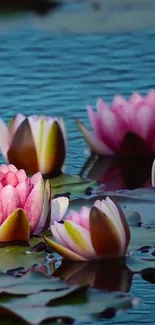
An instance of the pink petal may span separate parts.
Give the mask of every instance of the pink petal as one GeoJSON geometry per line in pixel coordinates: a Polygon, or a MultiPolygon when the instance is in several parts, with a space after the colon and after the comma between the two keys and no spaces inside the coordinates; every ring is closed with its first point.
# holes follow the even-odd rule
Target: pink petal
{"type": "Polygon", "coordinates": [[[88,231],[89,229],[89,220],[90,208],[86,207],[83,207],[80,212],[80,225],[87,229],[88,231]]]}
{"type": "Polygon", "coordinates": [[[135,120],[133,125],[133,129],[134,133],[138,134],[140,136],[145,140],[146,140],[152,127],[152,121],[155,129],[154,123],[155,125],[155,113],[150,109],[146,106],[141,106],[136,115],[135,116],[135,120]]]}
{"type": "Polygon", "coordinates": [[[146,105],[152,109],[155,110],[155,91],[153,90],[152,90],[149,92],[148,93],[144,99],[144,101],[145,105],[146,105]]]}
{"type": "Polygon", "coordinates": [[[69,247],[65,241],[62,237],[59,231],[59,230],[61,226],[58,226],[60,225],[56,222],[54,222],[54,223],[51,227],[51,231],[53,235],[60,244],[67,248],[69,248],[69,247]]]}
{"type": "Polygon", "coordinates": [[[76,253],[82,256],[82,257],[90,259],[95,258],[94,250],[93,249],[91,243],[90,234],[88,230],[77,224],[72,221],[65,221],[65,223],[63,224],[58,223],[57,226],[57,230],[59,233],[59,234],[63,239],[68,247],[76,253]],[[76,230],[79,235],[75,238],[77,238],[77,240],[73,240],[71,234],[71,232],[72,231],[68,230],[68,226],[70,229],[70,226],[75,229],[74,230],[72,233],[74,233],[74,239],[76,230]],[[82,238],[82,241],[81,241],[79,236],[83,237],[82,238]],[[85,243],[85,245],[83,245],[83,240],[85,243]]]}
{"type": "Polygon", "coordinates": [[[93,129],[96,130],[97,128],[97,119],[98,121],[97,116],[94,112],[91,106],[89,105],[85,106],[87,107],[88,115],[92,125],[93,129]]]}
{"type": "MultiPolygon", "coordinates": [[[[104,142],[104,134],[103,136],[101,121],[99,115],[95,114],[94,111],[93,111],[91,106],[87,105],[87,109],[89,118],[91,122],[93,128],[97,138],[102,141],[104,142]]],[[[97,104],[97,106],[99,102],[98,100],[97,104]]]]}
{"type": "Polygon", "coordinates": [[[51,125],[53,124],[53,118],[45,119],[45,117],[43,116],[39,116],[37,119],[32,116],[29,116],[28,119],[31,129],[35,146],[37,154],[38,162],[40,167],[39,170],[42,170],[41,166],[43,161],[43,165],[46,157],[46,153],[44,152],[48,138],[51,125]]]}
{"type": "Polygon", "coordinates": [[[121,219],[120,218],[120,214],[116,205],[109,197],[106,197],[105,201],[113,212],[113,213],[118,220],[119,223],[121,219]]]}
{"type": "MultiPolygon", "coordinates": [[[[46,226],[46,224],[49,214],[50,205],[51,189],[49,181],[47,180],[45,185],[43,201],[42,211],[41,214],[40,219],[36,228],[34,234],[37,235],[43,231],[45,226],[46,226]]],[[[47,229],[49,227],[50,219],[47,225],[47,229]]]]}
{"type": "Polygon", "coordinates": [[[122,106],[115,107],[113,110],[115,113],[119,121],[120,119],[123,122],[125,130],[125,133],[129,132],[127,131],[132,131],[132,124],[135,118],[135,106],[130,103],[126,102],[127,103],[122,106]]]}
{"type": "Polygon", "coordinates": [[[110,219],[112,223],[119,235],[120,236],[120,240],[122,244],[122,248],[124,248],[125,247],[126,239],[125,233],[121,219],[117,207],[114,207],[114,205],[113,201],[108,198],[105,199],[107,200],[102,200],[101,203],[101,211],[106,215],[108,219],[110,219]]]}
{"type": "Polygon", "coordinates": [[[123,96],[117,95],[116,95],[113,100],[112,105],[112,109],[117,110],[119,108],[124,108],[122,107],[126,106],[127,102],[124,98],[123,96]]]}
{"type": "Polygon", "coordinates": [[[155,187],[155,159],[154,159],[152,167],[151,175],[151,179],[152,187],[155,187]]]}
{"type": "Polygon", "coordinates": [[[0,167],[0,171],[4,174],[8,173],[10,171],[8,165],[4,164],[1,164],[0,167]]]}
{"type": "Polygon", "coordinates": [[[24,181],[19,183],[16,187],[16,190],[20,198],[21,203],[21,207],[23,208],[28,197],[33,187],[32,188],[31,183],[29,186],[29,182],[28,180],[24,180],[24,181]]]}
{"type": "Polygon", "coordinates": [[[46,237],[44,237],[44,239],[47,245],[49,245],[52,249],[52,250],[56,252],[60,255],[69,260],[80,261],[86,261],[86,259],[70,250],[66,248],[61,245],[60,245],[46,237]]]}
{"type": "Polygon", "coordinates": [[[40,181],[43,180],[42,174],[39,172],[35,173],[31,178],[32,179],[30,179],[32,184],[35,185],[40,181]]]}
{"type": "Polygon", "coordinates": [[[20,125],[25,119],[26,118],[23,114],[19,113],[18,113],[13,123],[12,135],[14,135],[16,131],[20,125]]]}
{"type": "Polygon", "coordinates": [[[11,185],[7,185],[1,189],[0,198],[0,224],[2,224],[5,219],[15,210],[18,208],[22,207],[21,206],[20,198],[15,188],[11,185]]]}
{"type": "Polygon", "coordinates": [[[96,200],[94,204],[94,206],[101,210],[102,205],[102,201],[98,200],[96,200]]]}
{"type": "Polygon", "coordinates": [[[3,172],[0,171],[0,183],[5,176],[3,173],[3,172]]]}
{"type": "Polygon", "coordinates": [[[116,112],[110,109],[100,109],[100,116],[102,125],[102,129],[105,141],[106,144],[114,150],[118,150],[125,134],[126,132],[126,126],[124,122],[116,112]]]}
{"type": "Polygon", "coordinates": [[[7,160],[7,153],[9,149],[11,142],[11,137],[9,133],[9,131],[6,125],[3,120],[0,119],[0,149],[2,153],[6,160],[7,160]]]}
{"type": "Polygon", "coordinates": [[[103,142],[97,138],[94,132],[90,131],[79,121],[77,121],[77,124],[86,141],[90,147],[91,151],[100,155],[106,155],[104,156],[114,155],[114,151],[103,142]]]}
{"type": "Polygon", "coordinates": [[[35,230],[39,222],[39,218],[40,220],[43,204],[43,200],[44,190],[43,179],[36,184],[30,193],[24,206],[24,209],[28,217],[31,229],[31,233],[33,233],[35,230]]]}
{"type": "Polygon", "coordinates": [[[60,127],[63,135],[65,146],[66,152],[67,150],[67,134],[65,124],[63,119],[61,118],[57,118],[56,120],[60,127]]]}
{"type": "Polygon", "coordinates": [[[66,212],[69,204],[69,199],[66,197],[58,197],[60,198],[52,199],[51,202],[51,219],[50,224],[53,224],[55,220],[56,221],[58,222],[58,221],[62,220],[62,219],[66,212]]]}
{"type": "Polygon", "coordinates": [[[9,170],[13,172],[14,173],[16,173],[18,170],[13,164],[9,164],[8,166],[9,170]]]}
{"type": "Polygon", "coordinates": [[[66,219],[72,221],[73,221],[78,224],[80,224],[80,213],[77,212],[73,210],[71,210],[69,216],[68,214],[66,219]]]}
{"type": "Polygon", "coordinates": [[[16,186],[18,183],[18,177],[17,179],[16,174],[11,171],[9,171],[9,172],[5,174],[5,176],[1,181],[2,185],[5,186],[10,184],[11,185],[15,187],[16,187],[16,186]]]}
{"type": "Polygon", "coordinates": [[[109,109],[110,109],[106,102],[104,101],[103,101],[100,97],[97,101],[96,105],[98,113],[99,113],[100,110],[109,109]]]}
{"type": "Polygon", "coordinates": [[[144,102],[144,98],[138,93],[134,93],[131,97],[129,101],[129,102],[135,106],[139,106],[143,104],[144,102]]]}
{"type": "Polygon", "coordinates": [[[26,180],[27,178],[27,177],[26,173],[24,169],[21,169],[16,172],[16,176],[18,180],[18,182],[22,182],[26,180]]]}

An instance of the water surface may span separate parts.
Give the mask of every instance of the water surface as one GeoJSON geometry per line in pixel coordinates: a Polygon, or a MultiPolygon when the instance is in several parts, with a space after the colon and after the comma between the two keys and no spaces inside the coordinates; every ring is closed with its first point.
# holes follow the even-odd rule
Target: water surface
{"type": "MultiPolygon", "coordinates": [[[[7,122],[11,117],[19,112],[26,114],[44,114],[61,116],[65,119],[68,133],[68,151],[66,163],[68,173],[78,174],[86,158],[85,150],[87,147],[79,132],[73,119],[77,117],[81,120],[89,127],[89,123],[85,107],[88,102],[95,107],[96,100],[100,97],[110,103],[114,95],[118,93],[128,97],[132,92],[137,91],[144,94],[150,89],[155,87],[155,29],[130,33],[100,35],[98,34],[72,35],[63,35],[53,34],[33,28],[24,28],[0,35],[0,79],[1,83],[0,92],[0,109],[1,117],[7,122]]],[[[132,295],[140,298],[141,302],[138,308],[131,310],[116,317],[115,319],[102,321],[97,323],[114,324],[134,324],[139,325],[143,323],[150,323],[154,324],[155,316],[154,291],[154,286],[142,280],[139,276],[135,276],[131,290],[132,295]]]]}

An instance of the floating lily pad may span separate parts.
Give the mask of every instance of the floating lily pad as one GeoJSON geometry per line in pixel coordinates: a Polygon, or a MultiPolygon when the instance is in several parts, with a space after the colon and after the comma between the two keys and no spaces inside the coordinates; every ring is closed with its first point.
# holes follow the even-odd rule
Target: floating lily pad
{"type": "Polygon", "coordinates": [[[0,277],[1,290],[3,286],[3,295],[0,299],[0,315],[5,315],[10,317],[10,319],[15,318],[36,325],[48,319],[54,320],[59,319],[71,321],[77,320],[82,321],[94,320],[98,317],[106,316],[105,312],[111,308],[115,311],[120,309],[123,310],[130,308],[135,300],[128,294],[113,292],[115,293],[109,293],[97,290],[88,289],[87,286],[79,287],[75,286],[70,289],[67,284],[56,278],[48,278],[37,272],[31,272],[20,279],[13,279],[7,276],[3,276],[4,282],[0,277]],[[33,287],[36,287],[37,291],[43,290],[46,292],[40,292],[23,297],[18,298],[17,294],[22,293],[28,294],[28,291],[32,293],[32,289],[30,291],[30,282],[32,287],[32,277],[33,279],[33,287]],[[4,296],[4,291],[10,293],[14,293],[16,296],[4,296]],[[19,287],[24,289],[18,291],[19,287]],[[16,293],[12,290],[16,288],[16,293]],[[59,292],[55,290],[59,288],[59,292]]]}
{"type": "Polygon", "coordinates": [[[132,226],[141,226],[141,222],[142,223],[140,214],[136,211],[132,211],[130,212],[125,215],[127,219],[129,225],[132,226]]]}
{"type": "Polygon", "coordinates": [[[155,268],[155,258],[153,259],[154,258],[146,259],[141,259],[130,256],[127,256],[126,259],[126,266],[134,273],[139,273],[144,270],[150,268],[155,268]]]}
{"type": "Polygon", "coordinates": [[[130,228],[131,232],[131,238],[129,246],[129,249],[127,250],[131,251],[129,252],[137,250],[143,247],[144,246],[154,246],[155,244],[155,230],[150,228],[140,227],[139,227],[134,226],[130,228]]]}
{"type": "Polygon", "coordinates": [[[15,246],[5,246],[7,247],[0,248],[0,272],[5,272],[11,269],[15,269],[21,267],[25,268],[26,269],[30,268],[34,265],[38,264],[43,263],[45,259],[45,255],[44,252],[32,252],[31,248],[27,247],[15,246]]]}
{"type": "Polygon", "coordinates": [[[65,289],[63,288],[69,287],[66,284],[59,279],[55,278],[50,278],[39,272],[34,272],[33,271],[26,273],[23,277],[19,278],[14,278],[5,274],[0,274],[0,292],[4,292],[9,294],[20,295],[26,295],[39,292],[43,290],[49,291],[56,290],[65,289]]]}
{"type": "Polygon", "coordinates": [[[61,174],[60,176],[53,178],[50,179],[51,184],[52,188],[52,194],[53,196],[56,195],[64,194],[65,193],[69,195],[86,194],[92,194],[93,190],[97,189],[99,186],[99,185],[96,181],[92,181],[85,179],[82,178],[78,176],[69,175],[61,174]]]}

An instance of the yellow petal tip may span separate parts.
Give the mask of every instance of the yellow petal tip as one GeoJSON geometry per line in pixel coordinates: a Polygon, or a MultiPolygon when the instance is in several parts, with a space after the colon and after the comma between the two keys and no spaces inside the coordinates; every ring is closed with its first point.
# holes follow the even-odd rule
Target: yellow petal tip
{"type": "Polygon", "coordinates": [[[24,210],[22,209],[17,209],[10,214],[10,215],[4,222],[1,226],[0,229],[0,242],[23,241],[27,241],[29,239],[30,235],[30,228],[28,219],[26,214],[24,210]]]}

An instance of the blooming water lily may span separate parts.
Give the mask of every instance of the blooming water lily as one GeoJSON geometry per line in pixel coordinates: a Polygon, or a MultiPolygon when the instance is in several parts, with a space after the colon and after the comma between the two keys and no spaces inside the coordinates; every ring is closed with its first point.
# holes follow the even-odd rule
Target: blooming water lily
{"type": "Polygon", "coordinates": [[[130,231],[125,217],[119,206],[114,201],[107,197],[104,201],[97,200],[92,208],[83,207],[79,213],[75,211],[71,211],[64,223],[55,222],[51,227],[51,230],[58,243],[55,242],[45,237],[45,242],[55,251],[67,259],[84,261],[108,258],[118,258],[125,255],[130,239],[130,231]]]}
{"type": "Polygon", "coordinates": [[[60,173],[65,158],[66,150],[66,145],[67,145],[65,128],[63,120],[60,118],[54,118],[47,116],[38,116],[34,115],[27,117],[19,113],[14,119],[12,119],[8,127],[6,125],[1,119],[0,122],[0,147],[3,155],[8,162],[15,165],[18,169],[23,168],[28,173],[35,173],[39,171],[44,175],[48,175],[49,174],[54,176],[60,173]]]}
{"type": "Polygon", "coordinates": [[[97,113],[94,112],[91,106],[87,105],[88,114],[94,131],[90,131],[78,120],[77,124],[92,152],[101,155],[108,155],[134,156],[155,154],[155,136],[154,138],[155,130],[155,91],[151,91],[144,97],[137,93],[133,94],[128,101],[124,97],[116,95],[110,107],[100,98],[97,102],[97,113]]]}
{"type": "Polygon", "coordinates": [[[49,181],[44,182],[44,181],[40,172],[36,173],[29,179],[23,169],[19,170],[13,165],[8,165],[2,164],[0,167],[0,242],[8,242],[18,240],[27,240],[33,234],[38,234],[45,229],[48,229],[49,225],[55,220],[59,221],[63,216],[68,206],[68,198],[59,197],[61,198],[51,200],[51,191],[49,181]]]}

